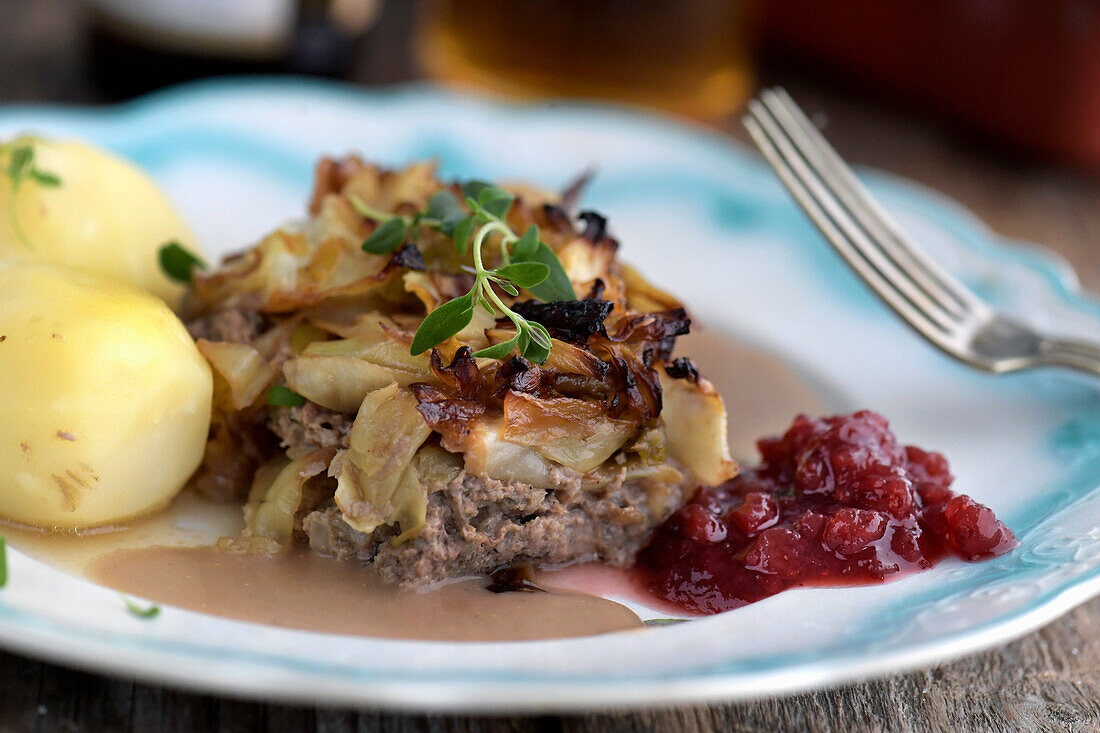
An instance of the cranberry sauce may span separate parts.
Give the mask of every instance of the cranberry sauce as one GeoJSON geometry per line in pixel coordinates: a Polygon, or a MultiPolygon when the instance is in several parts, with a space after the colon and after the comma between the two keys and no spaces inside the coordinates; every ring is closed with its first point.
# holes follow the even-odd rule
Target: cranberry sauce
{"type": "Polygon", "coordinates": [[[972,561],[1000,555],[1018,545],[1013,534],[990,509],[950,490],[953,479],[943,455],[899,444],[882,415],[865,411],[815,420],[800,414],[783,437],[759,440],[762,464],[717,487],[700,489],[693,500],[669,518],[638,557],[638,568],[652,592],[692,612],[713,613],[735,608],[799,585],[843,585],[875,583],[900,572],[930,568],[947,553],[972,561]]]}

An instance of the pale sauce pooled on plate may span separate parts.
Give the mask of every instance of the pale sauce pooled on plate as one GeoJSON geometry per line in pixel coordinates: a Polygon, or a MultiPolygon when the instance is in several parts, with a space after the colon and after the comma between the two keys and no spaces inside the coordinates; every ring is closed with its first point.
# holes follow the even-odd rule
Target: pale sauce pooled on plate
{"type": "Polygon", "coordinates": [[[676,354],[690,356],[698,366],[701,375],[708,379],[723,398],[728,416],[730,445],[733,457],[740,461],[755,462],[757,458],[756,442],[759,438],[783,433],[795,415],[802,413],[818,415],[838,406],[828,404],[814,387],[788,363],[768,351],[694,324],[692,332],[677,339],[676,354]]]}
{"type": "Polygon", "coordinates": [[[638,617],[623,605],[592,595],[565,591],[491,593],[482,578],[451,582],[425,592],[398,590],[382,581],[376,572],[364,563],[333,561],[303,548],[275,557],[224,552],[213,548],[148,548],[116,551],[94,561],[88,575],[97,582],[163,603],[241,620],[314,631],[374,637],[454,641],[511,641],[573,637],[644,628],[638,617]]]}
{"type": "MultiPolygon", "coordinates": [[[[429,591],[402,590],[382,582],[373,569],[356,561],[339,562],[300,548],[276,557],[223,552],[212,547],[219,537],[237,535],[242,525],[240,506],[210,502],[185,491],[167,511],[123,529],[80,534],[53,534],[6,528],[2,531],[13,546],[33,557],[112,588],[159,603],[234,619],[304,630],[385,638],[460,641],[511,641],[573,637],[644,628],[634,611],[597,595],[622,590],[591,582],[607,573],[557,572],[539,574],[545,592],[490,593],[485,579],[470,579],[444,584],[429,591]]],[[[797,412],[820,413],[823,401],[786,363],[766,352],[706,331],[682,338],[678,353],[691,356],[725,399],[731,424],[730,437],[735,458],[753,457],[756,437],[780,432],[797,412]]]]}

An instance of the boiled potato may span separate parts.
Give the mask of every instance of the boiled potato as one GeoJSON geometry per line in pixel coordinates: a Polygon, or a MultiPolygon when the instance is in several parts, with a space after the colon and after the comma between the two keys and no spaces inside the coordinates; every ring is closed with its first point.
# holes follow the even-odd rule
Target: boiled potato
{"type": "Polygon", "coordinates": [[[182,324],[164,302],[127,283],[77,269],[26,260],[0,259],[0,518],[47,528],[77,528],[116,522],[160,508],[177,494],[202,459],[209,426],[212,394],[212,373],[182,324]]]}
{"type": "Polygon", "coordinates": [[[22,138],[0,145],[0,257],[21,256],[84,268],[124,279],[175,305],[183,290],[166,276],[159,268],[158,248],[172,238],[195,252],[193,234],[164,194],[148,176],[128,162],[83,143],[22,138]],[[12,202],[12,179],[9,173],[13,155],[22,148],[32,150],[30,165],[24,167],[12,202]]]}

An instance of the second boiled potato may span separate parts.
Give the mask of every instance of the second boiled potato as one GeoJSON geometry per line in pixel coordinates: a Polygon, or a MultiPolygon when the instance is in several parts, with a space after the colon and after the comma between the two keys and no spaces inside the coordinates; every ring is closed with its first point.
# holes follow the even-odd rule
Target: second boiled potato
{"type": "Polygon", "coordinates": [[[211,371],[181,322],[161,300],[125,282],[70,268],[26,260],[0,260],[0,435],[0,518],[46,528],[79,528],[119,522],[163,507],[179,492],[202,459],[209,428],[212,391],[211,371]]]}

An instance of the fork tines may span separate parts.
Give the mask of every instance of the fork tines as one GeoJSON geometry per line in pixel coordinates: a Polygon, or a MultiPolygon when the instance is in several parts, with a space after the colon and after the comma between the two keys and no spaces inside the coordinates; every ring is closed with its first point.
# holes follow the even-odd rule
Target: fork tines
{"type": "Polygon", "coordinates": [[[922,252],[873,200],[849,168],[785,91],[778,88],[763,91],[749,103],[745,126],[786,187],[824,235],[864,281],[903,318],[927,338],[943,347],[957,346],[976,315],[985,315],[990,309],[922,252]]]}

